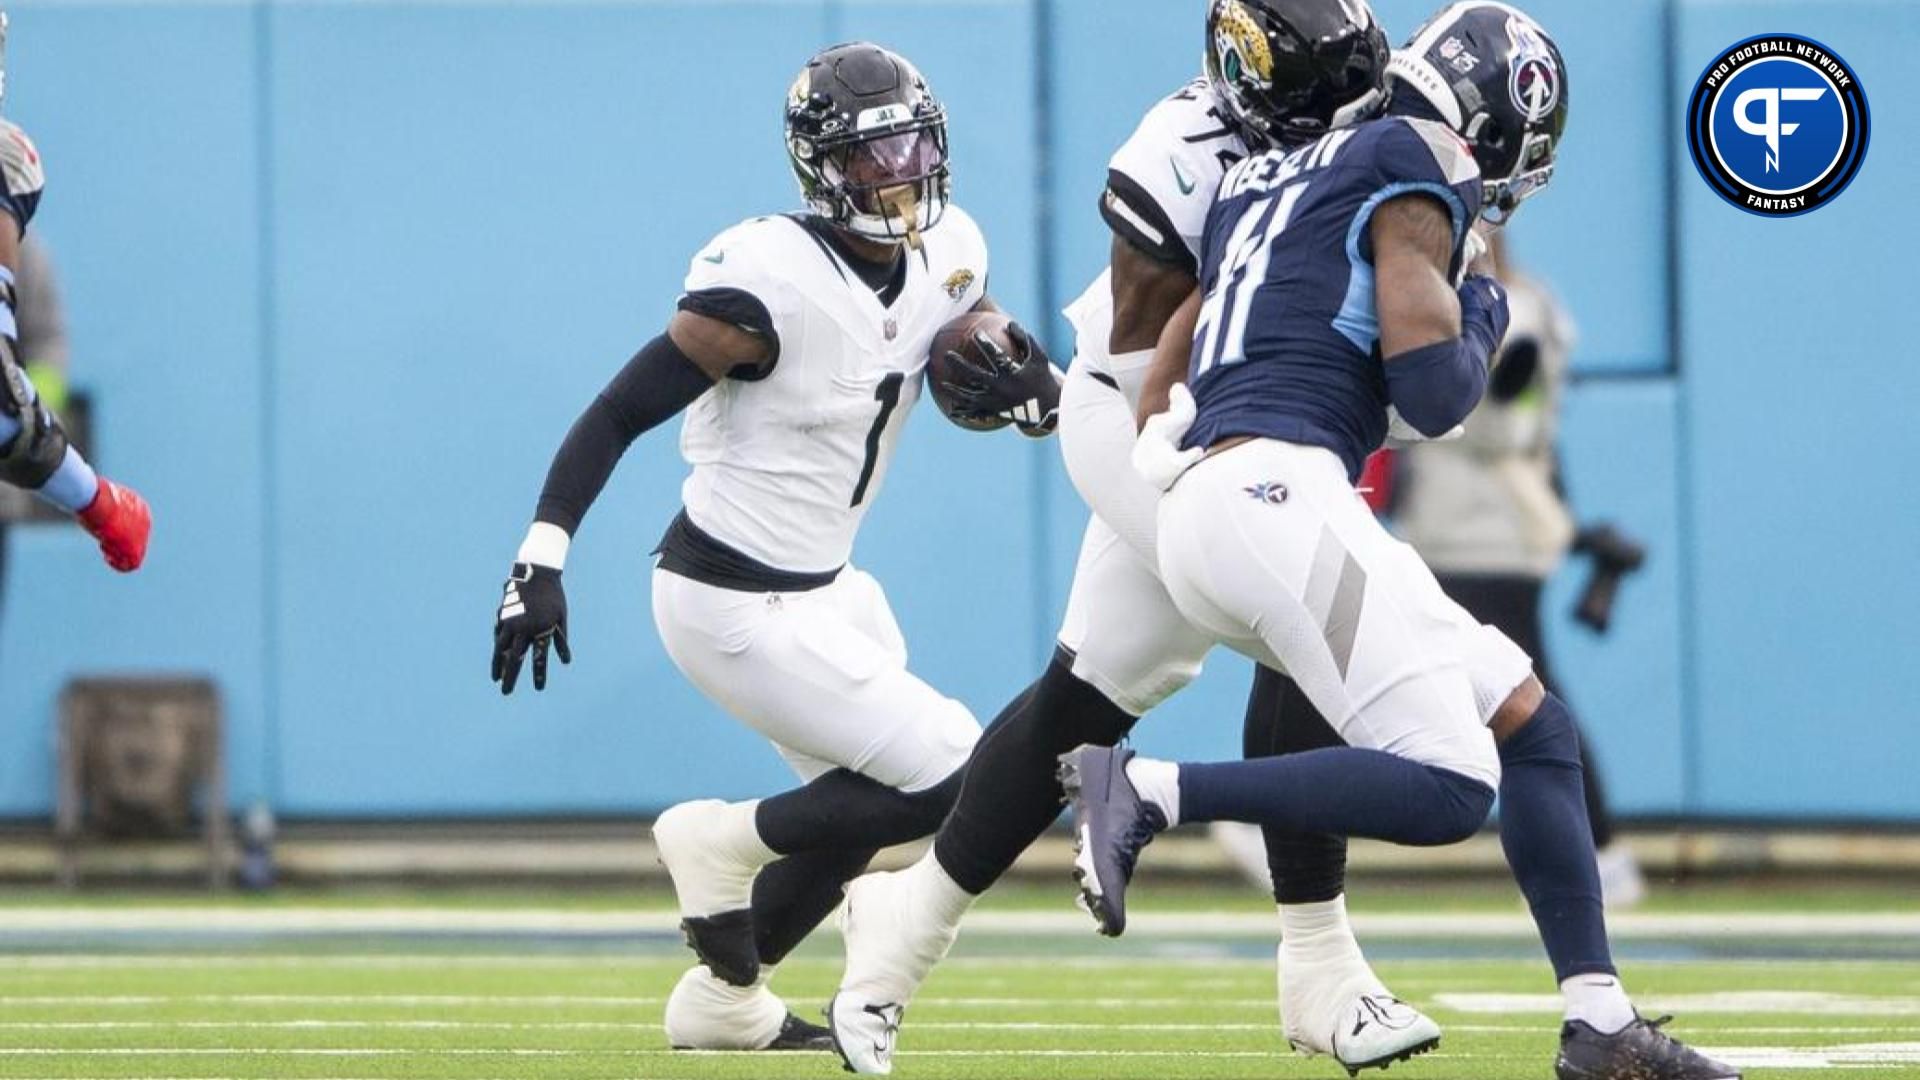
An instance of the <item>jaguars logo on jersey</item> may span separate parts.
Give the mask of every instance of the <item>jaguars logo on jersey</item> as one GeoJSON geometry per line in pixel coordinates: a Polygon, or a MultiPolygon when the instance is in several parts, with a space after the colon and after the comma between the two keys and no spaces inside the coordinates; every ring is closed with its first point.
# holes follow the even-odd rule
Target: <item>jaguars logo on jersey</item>
{"type": "Polygon", "coordinates": [[[961,269],[956,271],[947,278],[942,287],[952,300],[957,301],[962,298],[977,278],[975,273],[969,269],[961,269]]]}

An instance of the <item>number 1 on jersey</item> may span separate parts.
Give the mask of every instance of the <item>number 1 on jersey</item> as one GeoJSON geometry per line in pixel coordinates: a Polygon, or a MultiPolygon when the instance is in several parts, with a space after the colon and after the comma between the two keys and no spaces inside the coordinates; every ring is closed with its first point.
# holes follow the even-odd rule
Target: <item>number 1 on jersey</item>
{"type": "Polygon", "coordinates": [[[905,377],[903,373],[896,372],[886,376],[876,387],[874,397],[880,404],[879,412],[866,438],[864,462],[849,507],[860,507],[864,501],[876,466],[881,443],[888,421],[898,405],[905,377]]]}

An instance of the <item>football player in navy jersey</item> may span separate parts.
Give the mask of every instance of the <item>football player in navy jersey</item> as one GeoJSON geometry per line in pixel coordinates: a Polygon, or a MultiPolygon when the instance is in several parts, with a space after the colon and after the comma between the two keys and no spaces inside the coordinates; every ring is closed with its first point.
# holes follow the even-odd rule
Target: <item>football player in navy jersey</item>
{"type": "MultiPolygon", "coordinates": [[[[830,1013],[838,1049],[855,1072],[889,1071],[896,1027],[908,1000],[953,940],[965,911],[1058,816],[1062,790],[1055,776],[1057,755],[1082,743],[1113,744],[1144,714],[1194,678],[1212,642],[1185,622],[1158,579],[1154,517],[1160,494],[1130,467],[1136,403],[1164,326],[1197,284],[1205,220],[1226,170],[1262,147],[1299,145],[1377,113],[1384,100],[1387,38],[1363,0],[1215,0],[1205,20],[1206,73],[1153,106],[1112,158],[1099,209],[1112,233],[1109,266],[1066,312],[1076,331],[1076,356],[1061,393],[1060,440],[1069,476],[1091,510],[1054,659],[1036,681],[1000,712],[972,757],[959,799],[927,856],[903,873],[866,875],[851,886],[843,923],[848,964],[830,1013]]],[[[1334,1055],[1349,1070],[1382,1066],[1436,1045],[1440,1028],[1390,992],[1366,962],[1347,927],[1337,886],[1329,904],[1282,906],[1285,1035],[1301,1051],[1334,1055]]]]}
{"type": "Polygon", "coordinates": [[[1533,19],[1505,4],[1467,1],[1442,10],[1390,64],[1388,114],[1295,149],[1259,153],[1227,174],[1207,222],[1200,287],[1169,325],[1141,398],[1145,423],[1133,460],[1145,477],[1167,491],[1158,508],[1160,576],[1182,615],[1209,638],[1290,675],[1345,744],[1247,762],[1172,764],[1109,747],[1084,747],[1061,759],[1075,814],[1083,899],[1109,934],[1125,927],[1124,892],[1141,851],[1157,833],[1180,821],[1237,821],[1425,846],[1455,842],[1479,830],[1499,789],[1511,819],[1501,836],[1568,999],[1556,1069],[1561,1080],[1719,1080],[1739,1073],[1689,1049],[1634,1012],[1611,961],[1583,796],[1577,739],[1566,706],[1541,687],[1524,652],[1446,597],[1419,557],[1384,531],[1352,487],[1366,458],[1395,426],[1430,439],[1449,433],[1477,404],[1508,321],[1502,288],[1469,265],[1475,222],[1500,223],[1549,180],[1566,117],[1566,73],[1557,47],[1533,19]]]}

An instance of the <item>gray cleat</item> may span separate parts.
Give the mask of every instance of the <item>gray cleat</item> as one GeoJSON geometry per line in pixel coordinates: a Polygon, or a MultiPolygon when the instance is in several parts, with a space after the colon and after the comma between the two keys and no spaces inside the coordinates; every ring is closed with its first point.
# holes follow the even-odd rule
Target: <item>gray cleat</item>
{"type": "Polygon", "coordinates": [[[1740,1071],[1706,1057],[1665,1033],[1663,1027],[1673,1019],[1669,1016],[1649,1021],[1637,1016],[1631,1024],[1615,1034],[1602,1034],[1581,1020],[1564,1022],[1556,1068],[1557,1080],[1741,1080],[1740,1071]]]}
{"type": "Polygon", "coordinates": [[[1161,808],[1142,799],[1125,773],[1125,763],[1135,756],[1132,750],[1084,746],[1061,756],[1058,775],[1073,813],[1076,856],[1074,873],[1084,906],[1094,916],[1103,935],[1120,937],[1126,926],[1125,895],[1140,851],[1169,824],[1161,808]]]}

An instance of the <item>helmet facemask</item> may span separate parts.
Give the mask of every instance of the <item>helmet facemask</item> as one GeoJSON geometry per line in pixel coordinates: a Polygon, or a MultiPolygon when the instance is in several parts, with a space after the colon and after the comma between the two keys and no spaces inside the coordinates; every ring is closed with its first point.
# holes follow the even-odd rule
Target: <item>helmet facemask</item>
{"type": "Polygon", "coordinates": [[[822,154],[820,175],[841,214],[833,218],[838,225],[863,238],[885,243],[906,243],[917,251],[922,245],[921,233],[938,223],[948,202],[949,172],[944,123],[940,123],[847,143],[822,154]]]}

